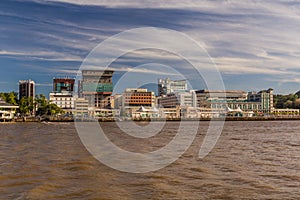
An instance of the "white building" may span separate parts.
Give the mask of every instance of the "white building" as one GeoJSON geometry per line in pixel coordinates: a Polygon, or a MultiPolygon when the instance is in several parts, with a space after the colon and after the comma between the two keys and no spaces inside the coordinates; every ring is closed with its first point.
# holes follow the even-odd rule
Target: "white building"
{"type": "Polygon", "coordinates": [[[166,95],[161,96],[157,98],[157,102],[159,107],[170,108],[174,108],[177,106],[178,106],[197,107],[197,97],[195,91],[190,90],[192,91],[189,92],[182,92],[170,93],[166,95]]]}
{"type": "Polygon", "coordinates": [[[170,93],[182,92],[187,91],[187,81],[185,80],[171,80],[168,78],[164,79],[158,79],[158,96],[166,95],[170,93]]]}
{"type": "Polygon", "coordinates": [[[74,93],[68,92],[64,92],[56,93],[58,92],[53,92],[49,94],[49,98],[50,102],[55,104],[66,112],[69,113],[73,112],[72,111],[75,107],[74,103],[76,99],[73,94],[74,93]]]}
{"type": "Polygon", "coordinates": [[[0,120],[3,121],[9,120],[13,119],[14,116],[17,108],[19,108],[19,106],[17,106],[10,104],[6,102],[0,98],[0,120]]]}
{"type": "Polygon", "coordinates": [[[236,109],[240,108],[242,111],[247,112],[254,111],[257,115],[258,113],[265,114],[271,114],[274,108],[273,103],[273,92],[272,88],[267,90],[256,92],[250,92],[248,93],[244,91],[240,90],[228,90],[224,91],[220,90],[200,90],[196,91],[198,104],[197,102],[197,107],[203,107],[221,109],[221,108],[225,109],[228,107],[231,109],[236,109]]]}

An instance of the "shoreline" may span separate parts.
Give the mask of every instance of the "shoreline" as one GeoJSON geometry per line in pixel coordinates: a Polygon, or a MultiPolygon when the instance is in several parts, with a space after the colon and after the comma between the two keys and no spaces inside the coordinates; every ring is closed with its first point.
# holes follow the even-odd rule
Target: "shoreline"
{"type": "MultiPolygon", "coordinates": [[[[143,122],[158,121],[156,122],[163,121],[175,122],[178,121],[286,121],[290,120],[291,121],[300,120],[300,116],[266,116],[262,117],[240,117],[208,118],[175,118],[169,119],[161,118],[157,118],[149,119],[151,118],[139,119],[130,120],[132,119],[109,118],[100,118],[99,117],[98,122],[129,122],[127,121],[143,122]]],[[[40,122],[95,122],[95,120],[87,119],[82,119],[64,118],[49,117],[45,118],[19,118],[10,120],[0,121],[0,123],[21,123],[40,122]]]]}

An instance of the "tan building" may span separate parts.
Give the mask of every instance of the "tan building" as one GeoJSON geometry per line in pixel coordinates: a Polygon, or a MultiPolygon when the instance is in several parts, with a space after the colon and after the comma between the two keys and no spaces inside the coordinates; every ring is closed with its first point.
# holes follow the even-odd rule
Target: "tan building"
{"type": "Polygon", "coordinates": [[[177,107],[169,108],[160,108],[159,110],[160,118],[173,119],[179,119],[181,116],[181,110],[180,106],[175,106],[177,107]]]}
{"type": "Polygon", "coordinates": [[[141,106],[145,107],[146,108],[151,108],[155,106],[155,96],[154,92],[148,92],[148,90],[147,89],[133,88],[129,88],[125,90],[122,95],[122,114],[126,116],[132,116],[132,113],[136,112],[141,106]]]}
{"type": "Polygon", "coordinates": [[[78,98],[74,101],[75,107],[73,111],[74,116],[77,117],[88,117],[89,115],[89,104],[88,100],[87,100],[83,98],[78,98]]]}

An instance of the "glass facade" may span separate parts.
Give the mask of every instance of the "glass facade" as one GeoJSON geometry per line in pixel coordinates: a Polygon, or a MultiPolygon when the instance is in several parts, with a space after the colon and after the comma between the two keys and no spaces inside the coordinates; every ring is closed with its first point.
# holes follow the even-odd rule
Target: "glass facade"
{"type": "Polygon", "coordinates": [[[113,84],[111,83],[83,83],[83,92],[112,92],[113,90],[113,84]]]}

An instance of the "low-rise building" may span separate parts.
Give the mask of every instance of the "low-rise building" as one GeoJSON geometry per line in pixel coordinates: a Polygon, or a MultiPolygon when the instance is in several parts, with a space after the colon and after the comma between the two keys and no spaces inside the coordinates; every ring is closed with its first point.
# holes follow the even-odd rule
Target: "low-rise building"
{"type": "Polygon", "coordinates": [[[199,107],[192,107],[184,106],[186,107],[181,107],[180,113],[181,111],[181,116],[183,119],[198,118],[218,118],[226,115],[226,111],[224,111],[224,109],[215,108],[199,107]]]}
{"type": "Polygon", "coordinates": [[[296,116],[300,114],[300,113],[299,109],[293,109],[287,108],[285,109],[273,109],[272,114],[276,116],[296,116]]]}
{"type": "Polygon", "coordinates": [[[6,102],[2,99],[0,97],[0,121],[8,121],[13,119],[16,112],[16,109],[20,107],[18,106],[17,106],[10,104],[6,102]]]}
{"type": "Polygon", "coordinates": [[[267,90],[263,90],[259,92],[254,92],[246,93],[245,91],[239,90],[215,91],[202,90],[196,91],[197,97],[197,101],[198,107],[203,107],[215,109],[225,109],[229,108],[232,109],[236,109],[240,108],[242,111],[247,112],[253,111],[257,114],[267,114],[272,113],[273,109],[274,109],[273,105],[273,92],[272,88],[267,90]]]}
{"type": "Polygon", "coordinates": [[[158,109],[154,107],[149,109],[147,109],[142,106],[139,109],[132,113],[132,119],[148,119],[159,118],[160,116],[159,111],[158,109]]]}
{"type": "Polygon", "coordinates": [[[179,119],[181,116],[181,110],[180,106],[175,106],[177,107],[167,108],[159,108],[159,110],[160,118],[171,119],[179,119]]]}

